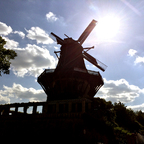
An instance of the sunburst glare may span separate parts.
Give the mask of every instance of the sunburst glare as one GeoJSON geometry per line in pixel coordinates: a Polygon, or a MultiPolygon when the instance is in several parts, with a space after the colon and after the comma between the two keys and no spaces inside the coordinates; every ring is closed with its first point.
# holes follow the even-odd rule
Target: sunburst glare
{"type": "Polygon", "coordinates": [[[103,40],[104,38],[104,40],[107,39],[105,40],[109,39],[114,38],[117,34],[119,30],[120,26],[120,19],[117,17],[111,16],[108,16],[104,17],[98,20],[98,23],[96,27],[96,31],[98,38],[103,40]]]}

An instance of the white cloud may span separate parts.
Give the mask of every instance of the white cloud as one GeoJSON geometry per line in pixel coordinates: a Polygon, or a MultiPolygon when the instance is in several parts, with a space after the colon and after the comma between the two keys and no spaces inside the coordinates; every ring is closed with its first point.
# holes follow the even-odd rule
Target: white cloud
{"type": "Polygon", "coordinates": [[[29,30],[25,30],[28,32],[27,37],[30,39],[38,41],[36,42],[38,43],[49,44],[53,43],[53,41],[46,32],[42,29],[38,27],[31,27],[31,29],[29,30]]]}
{"type": "Polygon", "coordinates": [[[57,61],[54,57],[50,55],[49,51],[45,48],[42,48],[35,45],[32,45],[28,44],[26,48],[14,48],[14,49],[18,56],[13,60],[11,60],[12,64],[12,70],[13,70],[15,75],[22,77],[26,75],[31,75],[37,77],[43,70],[44,69],[51,68],[55,68],[57,61]]]}
{"type": "Polygon", "coordinates": [[[25,34],[23,32],[19,31],[14,31],[14,34],[18,34],[23,40],[25,38],[25,34]]]}
{"type": "Polygon", "coordinates": [[[132,49],[131,48],[128,52],[129,57],[130,56],[134,56],[137,52],[136,50],[132,49]]]}
{"type": "Polygon", "coordinates": [[[59,20],[58,19],[54,13],[50,12],[46,14],[46,16],[47,20],[51,22],[55,21],[59,20]]]}
{"type": "Polygon", "coordinates": [[[0,23],[0,34],[5,35],[7,35],[11,33],[12,32],[12,28],[11,27],[6,25],[5,23],[1,22],[0,23]]]}
{"type": "Polygon", "coordinates": [[[131,48],[128,52],[128,55],[135,58],[134,63],[135,65],[139,63],[142,63],[140,64],[144,63],[144,57],[139,56],[138,52],[136,50],[132,49],[131,48]]]}
{"type": "Polygon", "coordinates": [[[139,111],[140,110],[144,112],[144,103],[143,103],[139,105],[132,105],[134,106],[130,105],[132,106],[127,106],[127,108],[130,108],[134,110],[135,111],[139,111]]]}
{"type": "Polygon", "coordinates": [[[144,103],[143,103],[139,105],[127,106],[127,108],[130,108],[134,110],[135,111],[139,111],[140,110],[144,112],[144,103]]]}
{"type": "Polygon", "coordinates": [[[55,46],[54,45],[54,49],[57,50],[60,48],[55,46]]]}
{"type": "Polygon", "coordinates": [[[3,37],[4,40],[5,38],[6,43],[5,48],[11,49],[16,48],[18,47],[19,43],[13,40],[11,40],[7,37],[3,37]]]}
{"type": "Polygon", "coordinates": [[[1,94],[1,90],[0,93],[0,104],[5,104],[10,103],[10,99],[6,96],[2,96],[1,94]]]}
{"type": "Polygon", "coordinates": [[[106,79],[104,80],[105,84],[104,85],[100,90],[97,95],[101,97],[106,99],[107,100],[111,100],[109,101],[116,102],[121,101],[122,103],[126,103],[133,102],[137,96],[138,98],[142,92],[143,95],[144,94],[144,90],[134,85],[130,85],[125,79],[121,79],[116,81],[112,80],[107,81],[106,79]]]}
{"type": "Polygon", "coordinates": [[[67,26],[65,19],[61,16],[57,17],[54,13],[50,12],[46,14],[46,18],[48,22],[56,22],[61,26],[63,27],[64,25],[64,27],[67,26]]]}
{"type": "Polygon", "coordinates": [[[144,57],[142,57],[138,56],[137,58],[136,56],[136,59],[134,63],[136,64],[139,63],[144,63],[144,57]]]}
{"type": "Polygon", "coordinates": [[[1,99],[3,98],[6,103],[10,102],[10,99],[14,98],[20,100],[20,99],[24,101],[24,100],[27,101],[45,101],[46,99],[46,95],[43,90],[37,90],[33,88],[26,88],[19,84],[15,84],[15,82],[12,87],[4,86],[3,85],[4,90],[1,90],[0,93],[0,103],[2,102],[1,99]]]}

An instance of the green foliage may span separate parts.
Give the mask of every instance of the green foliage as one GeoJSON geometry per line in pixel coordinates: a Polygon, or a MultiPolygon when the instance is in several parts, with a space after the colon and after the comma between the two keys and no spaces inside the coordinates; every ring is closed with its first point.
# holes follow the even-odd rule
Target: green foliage
{"type": "Polygon", "coordinates": [[[95,132],[98,133],[102,136],[100,137],[106,136],[106,137],[110,142],[111,143],[126,143],[130,140],[135,142],[135,138],[134,133],[137,132],[138,132],[144,135],[144,114],[140,111],[135,112],[131,109],[128,109],[124,104],[120,102],[112,104],[113,103],[109,101],[105,101],[104,99],[99,98],[95,98],[93,101],[93,109],[95,110],[88,113],[86,113],[83,117],[88,129],[91,130],[94,128],[98,131],[95,132]]]}
{"type": "Polygon", "coordinates": [[[108,124],[109,122],[114,123],[115,122],[116,114],[113,108],[113,105],[111,101],[106,102],[104,99],[96,98],[94,100],[94,110],[95,116],[96,114],[98,118],[99,116],[99,119],[106,121],[108,124]]]}
{"type": "Polygon", "coordinates": [[[141,123],[143,126],[144,124],[144,115],[141,110],[136,112],[136,117],[137,121],[141,123]]]}
{"type": "Polygon", "coordinates": [[[126,144],[127,142],[127,137],[132,135],[132,133],[131,133],[127,130],[126,130],[122,127],[114,127],[115,138],[117,142],[117,143],[126,144]]]}
{"type": "Polygon", "coordinates": [[[119,102],[120,103],[114,103],[114,110],[116,113],[116,123],[120,126],[130,130],[130,131],[134,131],[138,129],[137,128],[135,122],[136,120],[136,116],[133,110],[129,109],[127,109],[125,105],[123,103],[119,102]]]}
{"type": "Polygon", "coordinates": [[[15,51],[13,50],[8,49],[4,48],[4,46],[6,43],[6,42],[0,35],[0,75],[1,77],[1,73],[8,74],[9,74],[10,70],[9,72],[10,64],[11,64],[10,60],[15,58],[17,55],[15,51]]]}

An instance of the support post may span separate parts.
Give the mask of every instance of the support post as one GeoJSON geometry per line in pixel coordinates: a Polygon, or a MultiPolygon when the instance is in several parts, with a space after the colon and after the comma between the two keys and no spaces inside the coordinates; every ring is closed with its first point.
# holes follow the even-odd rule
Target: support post
{"type": "Polygon", "coordinates": [[[72,102],[69,102],[68,107],[68,112],[70,113],[72,109],[72,102]]]}
{"type": "Polygon", "coordinates": [[[85,100],[83,100],[82,103],[82,113],[85,113],[85,100]]]}
{"type": "Polygon", "coordinates": [[[56,113],[60,112],[59,111],[59,103],[56,103],[56,113]]]}
{"type": "Polygon", "coordinates": [[[15,110],[15,114],[19,113],[18,112],[18,105],[16,105],[15,110]]]}
{"type": "Polygon", "coordinates": [[[89,102],[88,105],[88,110],[91,110],[91,102],[89,102]]]}

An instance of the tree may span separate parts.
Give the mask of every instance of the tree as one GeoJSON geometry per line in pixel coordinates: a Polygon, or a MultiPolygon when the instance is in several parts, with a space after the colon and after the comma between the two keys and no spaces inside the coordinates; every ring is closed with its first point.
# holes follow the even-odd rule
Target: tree
{"type": "Polygon", "coordinates": [[[4,48],[4,46],[6,43],[6,42],[0,35],[0,75],[1,77],[1,73],[8,74],[9,74],[10,70],[9,72],[10,64],[11,64],[10,60],[15,58],[17,55],[17,53],[13,50],[8,49],[4,48]]]}
{"type": "Polygon", "coordinates": [[[137,111],[136,114],[136,120],[144,126],[144,115],[142,111],[140,110],[141,111],[137,111]]]}
{"type": "Polygon", "coordinates": [[[132,132],[133,132],[139,129],[141,127],[139,127],[137,122],[136,121],[136,117],[135,112],[131,109],[127,109],[125,105],[123,103],[119,102],[120,103],[114,103],[114,109],[116,113],[116,122],[119,126],[124,128],[132,132]]]}

